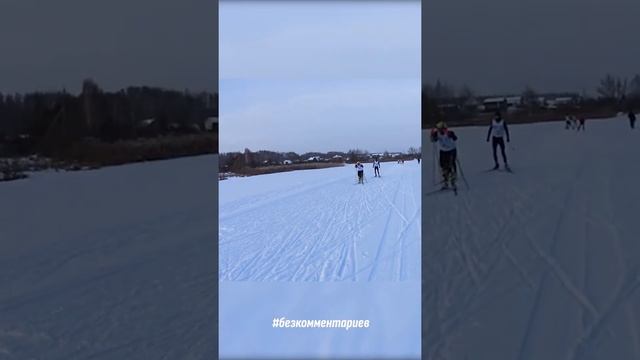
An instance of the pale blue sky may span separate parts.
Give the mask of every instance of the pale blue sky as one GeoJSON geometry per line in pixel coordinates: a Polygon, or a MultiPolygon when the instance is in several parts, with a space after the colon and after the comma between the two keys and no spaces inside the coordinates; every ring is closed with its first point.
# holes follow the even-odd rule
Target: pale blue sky
{"type": "Polygon", "coordinates": [[[600,80],[608,73],[623,77],[630,77],[640,72],[640,49],[638,37],[640,30],[640,0],[492,0],[488,1],[470,0],[425,0],[422,19],[424,39],[423,66],[426,80],[432,83],[440,79],[458,87],[466,84],[478,93],[489,94],[521,93],[527,84],[539,92],[552,91],[585,91],[593,96],[600,80]]]}
{"type": "Polygon", "coordinates": [[[68,0],[43,1],[39,0],[0,0],[0,92],[6,93],[60,90],[64,88],[73,93],[79,92],[84,78],[93,78],[104,90],[113,91],[136,85],[157,86],[179,90],[206,91],[215,91],[217,80],[218,56],[216,47],[217,37],[218,8],[215,1],[205,0],[112,0],[102,1],[68,0]]]}
{"type": "Polygon", "coordinates": [[[222,152],[243,150],[246,146],[252,150],[311,151],[347,150],[357,147],[372,151],[401,151],[420,144],[420,1],[380,2],[292,2],[220,1],[220,148],[222,152]]]}

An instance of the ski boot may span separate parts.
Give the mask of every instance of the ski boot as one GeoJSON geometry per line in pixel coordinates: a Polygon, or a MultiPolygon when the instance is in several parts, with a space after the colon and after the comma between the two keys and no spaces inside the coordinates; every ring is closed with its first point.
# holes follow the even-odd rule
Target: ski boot
{"type": "Polygon", "coordinates": [[[441,190],[447,190],[449,187],[449,182],[447,177],[446,176],[443,178],[441,190]]]}
{"type": "Polygon", "coordinates": [[[456,182],[457,180],[457,176],[456,172],[451,172],[449,181],[451,188],[456,196],[457,194],[457,186],[456,182]]]}

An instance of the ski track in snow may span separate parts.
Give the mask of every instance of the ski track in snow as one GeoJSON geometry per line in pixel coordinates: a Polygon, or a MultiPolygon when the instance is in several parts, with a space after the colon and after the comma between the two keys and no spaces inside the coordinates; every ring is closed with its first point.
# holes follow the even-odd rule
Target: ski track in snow
{"type": "MultiPolygon", "coordinates": [[[[640,305],[640,245],[638,241],[640,205],[640,169],[637,165],[637,157],[640,152],[640,133],[629,130],[625,117],[587,122],[587,132],[565,131],[561,122],[511,126],[512,143],[507,145],[507,154],[515,173],[486,172],[492,165],[491,148],[484,140],[486,128],[458,128],[460,161],[471,189],[461,184],[458,198],[446,193],[423,196],[424,251],[428,260],[423,273],[423,303],[426,333],[423,341],[424,359],[581,359],[640,359],[640,340],[636,314],[640,305]]],[[[431,187],[432,155],[424,155],[425,194],[431,187]]],[[[423,132],[423,142],[428,143],[428,133],[423,132]]]]}
{"type": "Polygon", "coordinates": [[[371,164],[365,164],[365,185],[356,184],[355,171],[351,165],[328,169],[299,171],[225,180],[220,183],[220,228],[219,233],[220,281],[389,281],[420,280],[420,167],[416,161],[408,161],[403,164],[392,162],[382,163],[381,177],[374,177],[371,164]]]}
{"type": "Polygon", "coordinates": [[[24,180],[0,184],[0,337],[0,359],[193,359],[216,358],[217,349],[210,336],[216,333],[215,240],[216,189],[217,155],[196,157],[128,165],[81,172],[39,172],[24,180]]]}

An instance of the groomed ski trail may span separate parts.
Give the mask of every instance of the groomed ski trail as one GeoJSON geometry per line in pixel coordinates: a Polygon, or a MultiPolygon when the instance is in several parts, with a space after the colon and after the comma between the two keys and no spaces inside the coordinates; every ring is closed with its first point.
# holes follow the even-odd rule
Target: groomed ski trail
{"type": "MultiPolygon", "coordinates": [[[[423,283],[426,330],[423,356],[428,359],[461,359],[484,358],[507,359],[640,359],[637,318],[640,302],[640,242],[638,242],[640,205],[640,168],[636,165],[640,147],[640,134],[629,130],[626,118],[587,121],[585,132],[565,131],[561,122],[511,126],[513,143],[507,145],[507,152],[514,173],[485,171],[492,166],[491,147],[484,140],[486,128],[456,128],[459,138],[459,155],[471,187],[471,191],[461,191],[458,197],[423,196],[426,262],[423,283]]],[[[431,179],[429,159],[422,175],[431,179]]],[[[428,134],[423,132],[423,141],[428,141],[428,134]]]]}
{"type": "Polygon", "coordinates": [[[388,162],[382,164],[381,177],[374,177],[372,164],[365,164],[365,184],[357,184],[356,173],[352,165],[326,169],[289,172],[225,180],[220,183],[220,281],[378,281],[417,280],[420,276],[420,167],[416,161],[408,161],[402,164],[388,162]]]}

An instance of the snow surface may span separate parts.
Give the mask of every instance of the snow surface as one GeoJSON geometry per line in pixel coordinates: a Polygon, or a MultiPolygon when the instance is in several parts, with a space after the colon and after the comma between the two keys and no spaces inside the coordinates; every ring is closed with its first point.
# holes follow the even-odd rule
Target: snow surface
{"type": "Polygon", "coordinates": [[[420,358],[420,242],[421,236],[420,167],[415,160],[402,164],[391,162],[381,164],[381,178],[374,178],[372,164],[365,164],[366,184],[357,184],[354,165],[334,168],[298,171],[224,180],[220,184],[219,219],[220,333],[220,358],[420,358]],[[272,327],[273,317],[295,320],[370,320],[371,326],[365,329],[285,329],[272,327]]]}
{"type": "Polygon", "coordinates": [[[238,281],[361,281],[384,280],[391,281],[420,280],[420,168],[416,161],[403,164],[385,163],[381,170],[382,177],[374,177],[372,164],[365,164],[366,184],[357,184],[355,169],[349,166],[281,173],[225,180],[220,183],[219,227],[220,279],[238,281]]]}
{"type": "Polygon", "coordinates": [[[0,359],[216,359],[216,313],[215,264],[217,156],[202,156],[74,172],[35,172],[27,179],[0,184],[0,359]]]}
{"type": "MultiPolygon", "coordinates": [[[[510,126],[512,142],[507,149],[514,173],[485,171],[493,166],[490,145],[485,142],[487,128],[454,128],[459,137],[459,158],[470,189],[460,182],[461,191],[457,198],[451,193],[423,194],[424,263],[423,284],[425,333],[423,357],[430,359],[640,359],[640,297],[637,290],[640,285],[640,163],[640,132],[630,130],[626,116],[613,119],[586,121],[586,132],[566,131],[562,122],[510,126]]],[[[426,150],[422,169],[425,189],[433,188],[431,148],[426,130],[422,139],[426,150]]]]}

